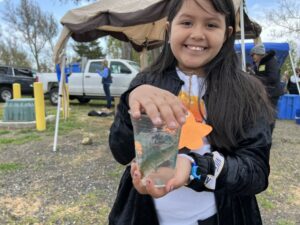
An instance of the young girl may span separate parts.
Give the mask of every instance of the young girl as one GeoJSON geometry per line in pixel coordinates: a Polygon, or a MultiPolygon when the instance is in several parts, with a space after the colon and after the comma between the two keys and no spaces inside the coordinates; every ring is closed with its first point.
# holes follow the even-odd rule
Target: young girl
{"type": "Polygon", "coordinates": [[[259,81],[242,71],[234,49],[235,31],[235,13],[232,0],[173,0],[168,19],[165,43],[162,53],[154,64],[135,78],[128,91],[122,95],[117,114],[111,128],[109,141],[111,150],[116,160],[123,165],[131,164],[126,169],[121,180],[116,200],[109,216],[109,223],[121,225],[217,225],[261,225],[262,223],[255,195],[266,189],[268,185],[269,165],[269,157],[271,142],[270,120],[273,113],[264,88],[259,81]],[[155,188],[152,180],[148,179],[145,186],[141,182],[142,175],[133,160],[135,156],[133,133],[129,110],[134,118],[139,118],[142,113],[146,113],[157,126],[165,122],[170,129],[184,125],[187,111],[193,113],[197,121],[211,126],[213,130],[208,136],[203,138],[203,145],[198,149],[181,148],[177,160],[175,177],[167,183],[166,188],[155,188]]]}

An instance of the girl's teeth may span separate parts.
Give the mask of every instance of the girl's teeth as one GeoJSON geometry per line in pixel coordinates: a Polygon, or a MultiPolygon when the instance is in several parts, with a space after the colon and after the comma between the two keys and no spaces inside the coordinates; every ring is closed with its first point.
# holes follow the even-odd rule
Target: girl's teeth
{"type": "Polygon", "coordinates": [[[201,51],[205,49],[203,47],[191,46],[186,46],[190,49],[192,50],[201,51]]]}

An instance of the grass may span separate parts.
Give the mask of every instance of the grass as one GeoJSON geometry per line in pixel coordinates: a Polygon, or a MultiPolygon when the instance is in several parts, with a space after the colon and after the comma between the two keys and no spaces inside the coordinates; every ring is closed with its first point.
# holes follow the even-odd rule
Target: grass
{"type": "Polygon", "coordinates": [[[10,131],[6,130],[1,130],[0,133],[0,135],[4,135],[10,133],[10,131]]]}
{"type": "MultiPolygon", "coordinates": [[[[60,112],[61,119],[59,123],[59,134],[63,133],[67,133],[73,130],[81,129],[86,125],[86,121],[79,119],[78,115],[86,114],[93,109],[97,110],[104,106],[105,102],[104,100],[94,100],[87,104],[83,105],[79,104],[77,100],[70,101],[70,116],[65,122],[62,118],[62,112],[60,112]]],[[[46,124],[46,130],[42,132],[39,132],[34,129],[8,130],[0,130],[0,136],[2,136],[0,140],[0,145],[14,144],[19,145],[32,141],[36,141],[40,140],[40,136],[45,135],[50,136],[54,135],[55,129],[55,122],[51,122],[46,124]]],[[[46,115],[56,115],[57,107],[50,104],[47,99],[45,102],[46,115]]],[[[0,116],[3,112],[3,105],[5,104],[0,104],[0,116]]]]}
{"type": "Polygon", "coordinates": [[[261,207],[267,210],[271,210],[275,208],[275,206],[266,196],[262,195],[258,195],[257,198],[259,203],[261,207]]]}
{"type": "Polygon", "coordinates": [[[0,172],[4,172],[17,170],[22,168],[22,165],[18,163],[4,163],[0,164],[0,172]]]}
{"type": "Polygon", "coordinates": [[[40,138],[38,134],[34,133],[26,133],[26,134],[21,136],[13,137],[2,138],[0,141],[0,145],[13,144],[19,145],[27,143],[31,141],[35,141],[40,140],[40,138]]]}
{"type": "Polygon", "coordinates": [[[112,178],[116,178],[117,176],[117,179],[122,172],[123,170],[124,172],[124,167],[125,166],[117,165],[116,169],[113,170],[108,172],[107,175],[112,178]]]}
{"type": "Polygon", "coordinates": [[[56,208],[51,214],[49,218],[45,224],[62,224],[72,221],[73,224],[97,224],[102,225],[107,223],[107,215],[111,209],[103,202],[99,202],[99,200],[104,193],[100,190],[81,196],[77,201],[71,204],[67,205],[61,205],[56,208]],[[94,212],[96,208],[96,213],[94,212]]]}
{"type": "Polygon", "coordinates": [[[277,224],[278,225],[296,225],[296,223],[285,219],[282,219],[278,221],[277,224]]]}

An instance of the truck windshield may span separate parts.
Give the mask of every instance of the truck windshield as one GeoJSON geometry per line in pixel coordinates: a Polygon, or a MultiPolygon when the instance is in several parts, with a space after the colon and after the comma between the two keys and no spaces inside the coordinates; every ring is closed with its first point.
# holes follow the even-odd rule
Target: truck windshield
{"type": "Polygon", "coordinates": [[[34,74],[31,70],[23,68],[16,68],[14,69],[15,75],[16,76],[31,77],[31,78],[34,77],[34,74]]]}
{"type": "Polygon", "coordinates": [[[132,66],[135,68],[133,69],[137,69],[135,70],[140,71],[140,67],[138,63],[131,61],[127,62],[132,66]]]}

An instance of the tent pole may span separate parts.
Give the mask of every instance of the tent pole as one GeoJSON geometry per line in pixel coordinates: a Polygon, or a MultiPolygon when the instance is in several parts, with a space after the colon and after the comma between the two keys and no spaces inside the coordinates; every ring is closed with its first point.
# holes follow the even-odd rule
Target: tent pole
{"type": "Polygon", "coordinates": [[[240,10],[240,20],[241,36],[241,45],[242,61],[242,67],[243,71],[246,71],[246,65],[245,48],[245,35],[244,18],[244,2],[243,0],[241,1],[240,10]]]}
{"type": "Polygon", "coordinates": [[[60,111],[62,95],[62,88],[64,84],[65,76],[65,64],[66,60],[65,55],[65,47],[61,58],[62,60],[61,65],[61,75],[59,85],[58,99],[57,106],[56,118],[55,129],[54,138],[53,151],[56,152],[57,148],[57,141],[58,135],[59,123],[60,111]]]}
{"type": "Polygon", "coordinates": [[[296,84],[298,91],[298,92],[300,96],[300,91],[299,82],[297,82],[299,78],[296,76],[296,73],[295,66],[292,56],[291,51],[290,49],[289,54],[291,63],[294,79],[295,77],[296,84]]]}

